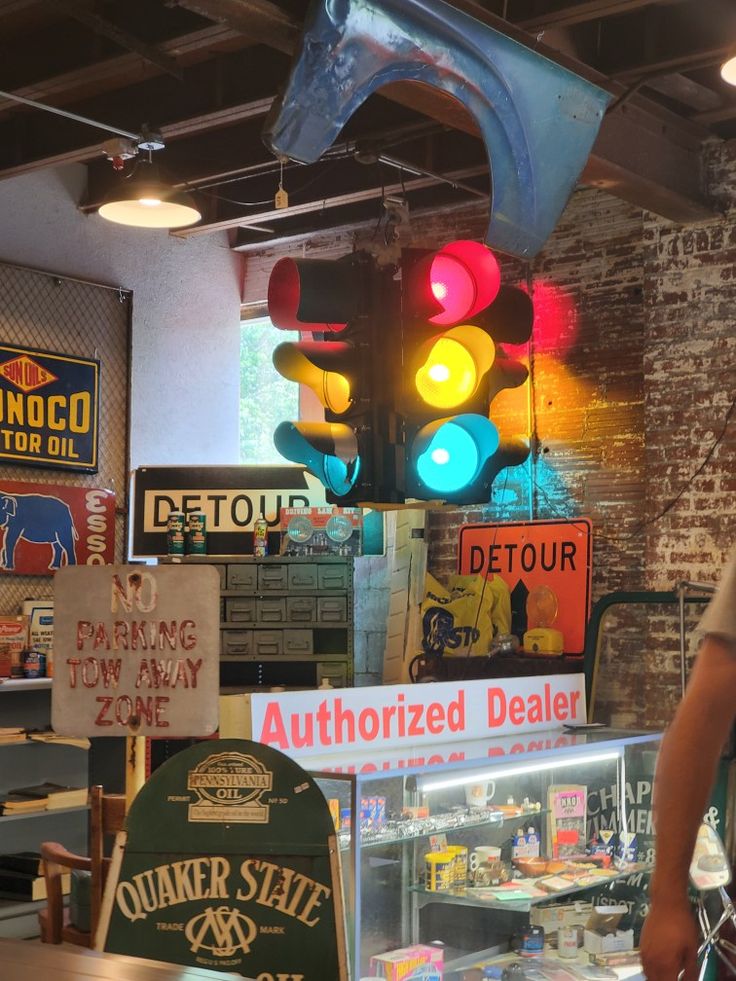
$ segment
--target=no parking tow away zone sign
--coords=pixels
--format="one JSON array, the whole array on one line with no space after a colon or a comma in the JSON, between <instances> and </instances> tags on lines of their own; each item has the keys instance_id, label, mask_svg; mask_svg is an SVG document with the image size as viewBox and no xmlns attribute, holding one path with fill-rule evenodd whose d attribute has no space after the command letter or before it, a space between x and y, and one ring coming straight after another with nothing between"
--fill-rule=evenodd
<instances>
[{"instance_id":1,"label":"no parking tow away zone sign","mask_svg":"<svg viewBox=\"0 0 736 981\"><path fill-rule=\"evenodd\" d=\"M465 575L498 575L506 582L511 593L512 613L512 632L521 636L527 628L526 601L530 591L537 586L546 586L554 592L558 603L558 614L552 626L563 634L565 653L582 654L584 650L585 630L590 609L591 575L592 525L586 517L567 521L540 521L466 525L461 528L459 547L459 573Z\"/></svg>"}]
</instances>

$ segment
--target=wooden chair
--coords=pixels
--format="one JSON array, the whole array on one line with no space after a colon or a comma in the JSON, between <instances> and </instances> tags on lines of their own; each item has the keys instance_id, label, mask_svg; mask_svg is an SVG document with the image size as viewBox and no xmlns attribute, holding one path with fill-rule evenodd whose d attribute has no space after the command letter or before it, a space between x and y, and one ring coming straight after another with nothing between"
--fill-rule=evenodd
<instances>
[{"instance_id":1,"label":"wooden chair","mask_svg":"<svg viewBox=\"0 0 736 981\"><path fill-rule=\"evenodd\" d=\"M68 851L63 845L55 842L44 842L41 846L47 894L47 908L39 912L39 918L42 942L56 944L65 942L88 947L92 945L100 914L104 884L110 860L104 856L105 836L114 834L123 829L125 818L125 797L121 795L104 795L102 786L93 786L90 795L90 821L89 856L80 856ZM61 875L70 870L80 870L89 872L91 876L91 903L90 932L80 930L69 921L69 910L63 905L62 882Z\"/></svg>"}]
</instances>

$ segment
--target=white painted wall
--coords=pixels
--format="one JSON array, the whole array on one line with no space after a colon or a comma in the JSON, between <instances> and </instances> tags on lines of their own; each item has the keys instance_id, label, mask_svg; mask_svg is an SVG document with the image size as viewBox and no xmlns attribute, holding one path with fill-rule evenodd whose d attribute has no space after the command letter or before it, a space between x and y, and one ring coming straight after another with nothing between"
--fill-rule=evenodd
<instances>
[{"instance_id":1,"label":"white painted wall","mask_svg":"<svg viewBox=\"0 0 736 981\"><path fill-rule=\"evenodd\" d=\"M76 209L85 186L85 168L79 165L41 171L0 183L0 260L133 290L131 426L131 466L156 465L238 463L240 257L229 251L224 233L179 240L162 231L115 226L96 215L85 216Z\"/></svg>"}]
</instances>

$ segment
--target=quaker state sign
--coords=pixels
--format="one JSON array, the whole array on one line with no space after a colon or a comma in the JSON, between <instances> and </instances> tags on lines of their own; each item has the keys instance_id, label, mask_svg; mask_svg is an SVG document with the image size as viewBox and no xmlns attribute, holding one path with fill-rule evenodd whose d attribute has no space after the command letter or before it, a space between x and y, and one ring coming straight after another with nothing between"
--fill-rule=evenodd
<instances>
[{"instance_id":1,"label":"quaker state sign","mask_svg":"<svg viewBox=\"0 0 736 981\"><path fill-rule=\"evenodd\" d=\"M0 460L10 463L85 472L98 472L98 431L100 368L98 361L80 357L0 344Z\"/></svg>"},{"instance_id":2,"label":"quaker state sign","mask_svg":"<svg viewBox=\"0 0 736 981\"><path fill-rule=\"evenodd\" d=\"M96 949L231 972L264 981L347 981L339 857L331 815L321 791L304 770L281 752L249 740L207 740L179 753L155 771L131 805L126 830L117 837L111 872L107 880Z\"/></svg>"}]
</instances>

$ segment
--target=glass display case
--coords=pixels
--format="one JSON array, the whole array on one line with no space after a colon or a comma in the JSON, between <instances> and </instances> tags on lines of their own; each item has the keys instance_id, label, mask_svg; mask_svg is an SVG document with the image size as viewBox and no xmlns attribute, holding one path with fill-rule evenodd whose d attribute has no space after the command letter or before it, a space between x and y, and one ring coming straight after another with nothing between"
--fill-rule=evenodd
<instances>
[{"instance_id":1,"label":"glass display case","mask_svg":"<svg viewBox=\"0 0 736 981\"><path fill-rule=\"evenodd\" d=\"M543 951L543 956L585 966L597 955L601 966L614 951L620 956L637 945L653 854L651 791L660 734L583 728L570 732L558 730L476 742L430 746L359 757L333 755L301 761L314 774L332 810L340 844L353 978L444 978L450 981L473 981L496 976L514 956ZM593 913L604 905L618 911L618 920L599 929Z\"/></svg>"}]
</instances>

